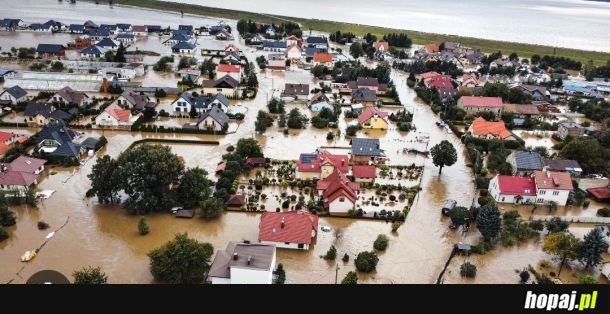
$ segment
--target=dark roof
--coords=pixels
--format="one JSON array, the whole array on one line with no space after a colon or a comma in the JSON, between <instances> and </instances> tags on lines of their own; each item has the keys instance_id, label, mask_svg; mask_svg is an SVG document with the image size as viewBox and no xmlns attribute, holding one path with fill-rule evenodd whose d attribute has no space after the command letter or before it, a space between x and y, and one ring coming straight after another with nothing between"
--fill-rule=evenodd
<instances>
[{"instance_id":1,"label":"dark roof","mask_svg":"<svg viewBox=\"0 0 610 314\"><path fill-rule=\"evenodd\" d=\"M107 37L105 38L104 38L97 43L96 44L97 46L104 47L118 47L118 45L111 39Z\"/></svg>"},{"instance_id":2,"label":"dark roof","mask_svg":"<svg viewBox=\"0 0 610 314\"><path fill-rule=\"evenodd\" d=\"M70 30L68 31L84 31L85 27L84 25L78 24L70 24L68 29Z\"/></svg>"},{"instance_id":3,"label":"dark roof","mask_svg":"<svg viewBox=\"0 0 610 314\"><path fill-rule=\"evenodd\" d=\"M117 24L116 25L116 26L118 29L125 30L129 29L131 26L131 24L119 23Z\"/></svg>"},{"instance_id":4,"label":"dark roof","mask_svg":"<svg viewBox=\"0 0 610 314\"><path fill-rule=\"evenodd\" d=\"M229 117L220 109L216 107L213 107L208 111L202 114L199 118L197 124L199 124L203 122L206 118L210 117L220 124L222 126L229 122Z\"/></svg>"},{"instance_id":5,"label":"dark roof","mask_svg":"<svg viewBox=\"0 0 610 314\"><path fill-rule=\"evenodd\" d=\"M310 90L309 88L309 84L294 84L286 83L285 86L283 93L282 91L282 96L293 96L300 95L305 96L309 95Z\"/></svg>"},{"instance_id":6,"label":"dark roof","mask_svg":"<svg viewBox=\"0 0 610 314\"><path fill-rule=\"evenodd\" d=\"M79 144L84 148L90 150L95 149L96 144L98 143L99 139L89 137Z\"/></svg>"},{"instance_id":7,"label":"dark roof","mask_svg":"<svg viewBox=\"0 0 610 314\"><path fill-rule=\"evenodd\" d=\"M55 110L50 114L50 118L52 118L56 120L68 120L71 116L70 114L62 110Z\"/></svg>"},{"instance_id":8,"label":"dark roof","mask_svg":"<svg viewBox=\"0 0 610 314\"><path fill-rule=\"evenodd\" d=\"M92 45L80 51L81 54L88 55L102 55L106 53L106 52L105 48L96 45Z\"/></svg>"},{"instance_id":9,"label":"dark roof","mask_svg":"<svg viewBox=\"0 0 610 314\"><path fill-rule=\"evenodd\" d=\"M214 96L194 96L190 93L184 92L180 97L186 100L192 106L196 108L207 109L211 103L217 100L223 104L224 106L228 106L230 102L225 96L220 93Z\"/></svg>"},{"instance_id":10,"label":"dark roof","mask_svg":"<svg viewBox=\"0 0 610 314\"><path fill-rule=\"evenodd\" d=\"M309 44L317 44L322 43L326 44L327 43L327 39L325 37L321 36L311 36L307 38L306 41Z\"/></svg>"},{"instance_id":11,"label":"dark roof","mask_svg":"<svg viewBox=\"0 0 610 314\"><path fill-rule=\"evenodd\" d=\"M306 51L306 57L309 58L313 58L316 52L328 52L328 50L327 48L323 48L307 47L305 51Z\"/></svg>"},{"instance_id":12,"label":"dark roof","mask_svg":"<svg viewBox=\"0 0 610 314\"><path fill-rule=\"evenodd\" d=\"M172 36L172 37L169 38L168 41L172 40L173 41L187 41L191 38L182 32L174 32Z\"/></svg>"},{"instance_id":13,"label":"dark roof","mask_svg":"<svg viewBox=\"0 0 610 314\"><path fill-rule=\"evenodd\" d=\"M116 30L117 29L117 25L103 24L101 24L100 27L102 29L112 30Z\"/></svg>"},{"instance_id":14,"label":"dark roof","mask_svg":"<svg viewBox=\"0 0 610 314\"><path fill-rule=\"evenodd\" d=\"M286 42L284 41L266 41L263 43L263 47L266 48L286 48L287 46Z\"/></svg>"},{"instance_id":15,"label":"dark roof","mask_svg":"<svg viewBox=\"0 0 610 314\"><path fill-rule=\"evenodd\" d=\"M118 38L130 39L134 39L136 37L132 34L120 34L115 38L119 39Z\"/></svg>"},{"instance_id":16,"label":"dark roof","mask_svg":"<svg viewBox=\"0 0 610 314\"><path fill-rule=\"evenodd\" d=\"M7 89L4 91L12 96L17 99L21 98L27 95L27 92L20 87L21 86L16 85Z\"/></svg>"},{"instance_id":17,"label":"dark roof","mask_svg":"<svg viewBox=\"0 0 610 314\"><path fill-rule=\"evenodd\" d=\"M184 209L177 211L175 215L178 218L193 218L195 215L195 210L191 210Z\"/></svg>"},{"instance_id":18,"label":"dark roof","mask_svg":"<svg viewBox=\"0 0 610 314\"><path fill-rule=\"evenodd\" d=\"M48 29L52 27L53 25L36 23L32 23L30 26L31 29L33 30L37 30Z\"/></svg>"},{"instance_id":19,"label":"dark roof","mask_svg":"<svg viewBox=\"0 0 610 314\"><path fill-rule=\"evenodd\" d=\"M274 245L262 244L229 242L227 246L226 250L219 250L216 255L208 273L208 277L225 278L230 278L231 268L234 267L244 269L271 270L274 266L272 264L276 249Z\"/></svg>"},{"instance_id":20,"label":"dark roof","mask_svg":"<svg viewBox=\"0 0 610 314\"><path fill-rule=\"evenodd\" d=\"M515 151L515 158L517 170L541 170L543 166L542 163L542 159L539 153L535 152L521 151Z\"/></svg>"},{"instance_id":21,"label":"dark roof","mask_svg":"<svg viewBox=\"0 0 610 314\"><path fill-rule=\"evenodd\" d=\"M162 29L163 28L159 25L146 25L148 32L152 32L161 31Z\"/></svg>"},{"instance_id":22,"label":"dark roof","mask_svg":"<svg viewBox=\"0 0 610 314\"><path fill-rule=\"evenodd\" d=\"M92 37L105 37L110 36L110 31L107 29L91 29L87 31L87 35L91 36Z\"/></svg>"},{"instance_id":23,"label":"dark roof","mask_svg":"<svg viewBox=\"0 0 610 314\"><path fill-rule=\"evenodd\" d=\"M44 104L35 102L31 102L26 105L26 107L24 113L25 117L33 117L39 114L45 117L46 118L50 117L51 113L53 110L53 106L51 105Z\"/></svg>"},{"instance_id":24,"label":"dark roof","mask_svg":"<svg viewBox=\"0 0 610 314\"><path fill-rule=\"evenodd\" d=\"M17 19L3 19L1 20L0 21L0 27L7 28L15 28L17 27L19 22L23 20Z\"/></svg>"},{"instance_id":25,"label":"dark roof","mask_svg":"<svg viewBox=\"0 0 610 314\"><path fill-rule=\"evenodd\" d=\"M188 31L193 31L194 27L191 25L179 25L178 28L179 30Z\"/></svg>"},{"instance_id":26,"label":"dark roof","mask_svg":"<svg viewBox=\"0 0 610 314\"><path fill-rule=\"evenodd\" d=\"M193 44L189 42L185 41L180 41L180 42L173 46L172 49L173 50L184 50L186 49L191 50L196 48L197 47Z\"/></svg>"},{"instance_id":27,"label":"dark roof","mask_svg":"<svg viewBox=\"0 0 610 314\"><path fill-rule=\"evenodd\" d=\"M240 206L245 205L246 201L245 202L245 197L244 195L232 194L234 195L230 195L228 200L227 200L226 204L230 206Z\"/></svg>"},{"instance_id":28,"label":"dark roof","mask_svg":"<svg viewBox=\"0 0 610 314\"><path fill-rule=\"evenodd\" d=\"M48 53L57 54L64 50L64 48L62 45L54 44L39 44L37 48L37 52L40 53Z\"/></svg>"},{"instance_id":29,"label":"dark roof","mask_svg":"<svg viewBox=\"0 0 610 314\"><path fill-rule=\"evenodd\" d=\"M377 97L375 91L367 89L368 88L360 88L352 90L351 96L352 98L352 103L355 102L364 101L368 102L373 101L377 101Z\"/></svg>"},{"instance_id":30,"label":"dark roof","mask_svg":"<svg viewBox=\"0 0 610 314\"><path fill-rule=\"evenodd\" d=\"M384 156L384 152L380 147L379 139L372 139L356 138L351 139L352 151L352 155L357 156Z\"/></svg>"},{"instance_id":31,"label":"dark roof","mask_svg":"<svg viewBox=\"0 0 610 314\"><path fill-rule=\"evenodd\" d=\"M227 75L224 76L216 80L205 80L202 82L202 86L205 87L209 87L230 88L236 88L239 84L240 83L231 76L227 74Z\"/></svg>"},{"instance_id":32,"label":"dark roof","mask_svg":"<svg viewBox=\"0 0 610 314\"><path fill-rule=\"evenodd\" d=\"M548 168L548 170L555 171L582 171L582 169L578 162L574 160L546 160L543 162L543 166Z\"/></svg>"},{"instance_id":33,"label":"dark roof","mask_svg":"<svg viewBox=\"0 0 610 314\"><path fill-rule=\"evenodd\" d=\"M53 152L49 154L51 155L69 157L78 157L80 154L80 145L76 144L71 141L79 135L69 128L64 125L60 125L46 126L38 133L37 137L38 143L47 140L53 140L57 141L61 145Z\"/></svg>"}]
</instances>

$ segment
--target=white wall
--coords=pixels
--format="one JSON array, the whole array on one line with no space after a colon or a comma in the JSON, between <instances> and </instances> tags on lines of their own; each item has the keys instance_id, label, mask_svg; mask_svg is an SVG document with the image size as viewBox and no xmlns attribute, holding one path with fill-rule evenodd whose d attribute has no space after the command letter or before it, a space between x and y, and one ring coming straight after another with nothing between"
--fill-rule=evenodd
<instances>
[{"instance_id":1,"label":"white wall","mask_svg":"<svg viewBox=\"0 0 610 314\"><path fill-rule=\"evenodd\" d=\"M348 213L348 211L354 208L354 203L353 203L346 197L338 197L330 203L329 204L329 212L332 213ZM342 203L341 200L340 202L341 198L345 199Z\"/></svg>"},{"instance_id":2,"label":"white wall","mask_svg":"<svg viewBox=\"0 0 610 314\"><path fill-rule=\"evenodd\" d=\"M96 125L101 126L111 126L109 127L117 126L120 124L119 123L116 119L106 112L102 112L101 114L96 117Z\"/></svg>"},{"instance_id":3,"label":"white wall","mask_svg":"<svg viewBox=\"0 0 610 314\"><path fill-rule=\"evenodd\" d=\"M209 128L209 129L213 129L217 131L223 130L222 129L222 125L221 125L212 118L213 117L208 116L207 118L202 121L201 122L198 126L199 129L205 130ZM206 127L206 123L207 121L207 125Z\"/></svg>"},{"instance_id":4,"label":"white wall","mask_svg":"<svg viewBox=\"0 0 610 314\"><path fill-rule=\"evenodd\" d=\"M231 267L230 272L230 278L231 284L272 284L272 270L259 270L243 268L235 267Z\"/></svg>"},{"instance_id":5,"label":"white wall","mask_svg":"<svg viewBox=\"0 0 610 314\"><path fill-rule=\"evenodd\" d=\"M303 244L303 248L299 248L297 243L291 243L287 244L283 242L264 241L260 241L261 244L272 244L276 246L278 248L293 249L297 249L308 250L309 248L309 244Z\"/></svg>"},{"instance_id":6,"label":"white wall","mask_svg":"<svg viewBox=\"0 0 610 314\"><path fill-rule=\"evenodd\" d=\"M210 277L212 285L213 284L231 284L231 279L229 278L211 277Z\"/></svg>"},{"instance_id":7,"label":"white wall","mask_svg":"<svg viewBox=\"0 0 610 314\"><path fill-rule=\"evenodd\" d=\"M538 199L542 199L544 204L553 201L557 203L558 205L562 206L566 205L569 195L570 191L566 190L557 190L543 189L539 189L538 192ZM555 191L559 192L558 195L552 195Z\"/></svg>"}]
</instances>

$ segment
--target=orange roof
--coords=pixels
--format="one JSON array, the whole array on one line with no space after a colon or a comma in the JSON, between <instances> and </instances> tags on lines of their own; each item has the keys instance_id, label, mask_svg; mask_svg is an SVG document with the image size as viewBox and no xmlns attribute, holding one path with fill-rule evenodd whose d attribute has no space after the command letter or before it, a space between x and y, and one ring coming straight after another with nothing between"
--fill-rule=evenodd
<instances>
[{"instance_id":1,"label":"orange roof","mask_svg":"<svg viewBox=\"0 0 610 314\"><path fill-rule=\"evenodd\" d=\"M107 113L118 121L126 122L130 122L129 121L131 117L131 113L129 110L125 110L121 108L118 104L114 103L113 103L105 109Z\"/></svg>"},{"instance_id":2,"label":"orange roof","mask_svg":"<svg viewBox=\"0 0 610 314\"><path fill-rule=\"evenodd\" d=\"M2 131L0 131L0 142L4 143L16 137L17 136L16 134Z\"/></svg>"},{"instance_id":3,"label":"orange roof","mask_svg":"<svg viewBox=\"0 0 610 314\"><path fill-rule=\"evenodd\" d=\"M389 43L387 42L377 42L373 43L373 45L376 50L379 50L382 46L384 50L385 51L389 50Z\"/></svg>"},{"instance_id":4,"label":"orange roof","mask_svg":"<svg viewBox=\"0 0 610 314\"><path fill-rule=\"evenodd\" d=\"M240 66L236 65L224 64L219 64L217 67L217 72L237 73L241 72L240 71Z\"/></svg>"},{"instance_id":5,"label":"orange roof","mask_svg":"<svg viewBox=\"0 0 610 314\"><path fill-rule=\"evenodd\" d=\"M360 123L364 123L375 116L376 115L381 118L387 122L388 116L388 112L386 112L380 111L373 107L368 107L364 112L360 114L358 118Z\"/></svg>"},{"instance_id":6,"label":"orange roof","mask_svg":"<svg viewBox=\"0 0 610 314\"><path fill-rule=\"evenodd\" d=\"M317 52L314 55L314 62L324 62L322 63L332 62L332 54L329 53Z\"/></svg>"},{"instance_id":7,"label":"orange roof","mask_svg":"<svg viewBox=\"0 0 610 314\"><path fill-rule=\"evenodd\" d=\"M423 73L420 75L422 79L427 80L441 75L440 73L432 71L433 72L427 72Z\"/></svg>"},{"instance_id":8,"label":"orange roof","mask_svg":"<svg viewBox=\"0 0 610 314\"><path fill-rule=\"evenodd\" d=\"M439 52L439 49L438 45L434 44L427 44L425 47L426 51L432 53Z\"/></svg>"},{"instance_id":9,"label":"orange roof","mask_svg":"<svg viewBox=\"0 0 610 314\"><path fill-rule=\"evenodd\" d=\"M537 189L547 189L562 190L566 190L573 191L573 186L572 181L570 173L566 172L539 171L538 171L535 171L535 181Z\"/></svg>"},{"instance_id":10,"label":"orange roof","mask_svg":"<svg viewBox=\"0 0 610 314\"><path fill-rule=\"evenodd\" d=\"M475 119L472 124L470 128L473 135L480 136L485 136L490 135L504 139L505 139L513 135L505 126L504 122L500 121L501 122L490 122L481 117L480 118Z\"/></svg>"},{"instance_id":11,"label":"orange roof","mask_svg":"<svg viewBox=\"0 0 610 314\"><path fill-rule=\"evenodd\" d=\"M29 137L28 135L23 135L17 139L16 142L21 144L25 142Z\"/></svg>"},{"instance_id":12,"label":"orange roof","mask_svg":"<svg viewBox=\"0 0 610 314\"><path fill-rule=\"evenodd\" d=\"M4 142L0 142L0 155L3 155L10 150L10 147L5 144Z\"/></svg>"}]
</instances>

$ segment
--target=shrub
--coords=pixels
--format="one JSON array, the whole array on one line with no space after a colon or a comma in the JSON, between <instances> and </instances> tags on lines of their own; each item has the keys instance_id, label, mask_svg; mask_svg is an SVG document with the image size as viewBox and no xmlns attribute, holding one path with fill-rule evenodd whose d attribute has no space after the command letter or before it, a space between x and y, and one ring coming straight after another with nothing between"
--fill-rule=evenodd
<instances>
[{"instance_id":1,"label":"shrub","mask_svg":"<svg viewBox=\"0 0 610 314\"><path fill-rule=\"evenodd\" d=\"M138 231L140 235L147 235L149 232L150 234L150 229L146 222L146 219L143 217L142 216L139 220L138 225Z\"/></svg>"},{"instance_id":2,"label":"shrub","mask_svg":"<svg viewBox=\"0 0 610 314\"><path fill-rule=\"evenodd\" d=\"M284 209L288 209L289 207L290 201L287 200L282 203L282 208Z\"/></svg>"},{"instance_id":3,"label":"shrub","mask_svg":"<svg viewBox=\"0 0 610 314\"><path fill-rule=\"evenodd\" d=\"M45 230L49 228L49 224L48 224L42 220L37 223L37 228L40 230Z\"/></svg>"},{"instance_id":4,"label":"shrub","mask_svg":"<svg viewBox=\"0 0 610 314\"><path fill-rule=\"evenodd\" d=\"M0 242L9 238L9 235L5 229L1 226L0 227Z\"/></svg>"},{"instance_id":5,"label":"shrub","mask_svg":"<svg viewBox=\"0 0 610 314\"><path fill-rule=\"evenodd\" d=\"M326 138L328 140L333 140L334 138L334 134L331 130L331 132L328 132Z\"/></svg>"},{"instance_id":6,"label":"shrub","mask_svg":"<svg viewBox=\"0 0 610 314\"><path fill-rule=\"evenodd\" d=\"M494 199L490 196L481 196L478 198L478 202L480 206L484 206L486 205L494 202Z\"/></svg>"},{"instance_id":7,"label":"shrub","mask_svg":"<svg viewBox=\"0 0 610 314\"><path fill-rule=\"evenodd\" d=\"M375 250L379 251L383 251L387 248L389 241L388 237L382 234L379 234L373 245Z\"/></svg>"},{"instance_id":8,"label":"shrub","mask_svg":"<svg viewBox=\"0 0 610 314\"><path fill-rule=\"evenodd\" d=\"M525 283L529 280L530 276L530 274L528 270L524 270L519 273L519 276L521 280L521 282Z\"/></svg>"},{"instance_id":9,"label":"shrub","mask_svg":"<svg viewBox=\"0 0 610 314\"><path fill-rule=\"evenodd\" d=\"M474 246L472 246L472 253L483 255L487 253L488 251L492 250L494 246L493 243L487 241L483 241Z\"/></svg>"},{"instance_id":10,"label":"shrub","mask_svg":"<svg viewBox=\"0 0 610 314\"><path fill-rule=\"evenodd\" d=\"M476 266L468 262L465 263L460 266L460 272L461 276L469 278L473 278L476 276L477 270Z\"/></svg>"},{"instance_id":11,"label":"shrub","mask_svg":"<svg viewBox=\"0 0 610 314\"><path fill-rule=\"evenodd\" d=\"M349 262L349 255L346 253L345 253L342 259L343 262Z\"/></svg>"},{"instance_id":12,"label":"shrub","mask_svg":"<svg viewBox=\"0 0 610 314\"><path fill-rule=\"evenodd\" d=\"M322 257L326 260L334 260L336 259L337 251L334 245L331 245L331 246L324 256Z\"/></svg>"},{"instance_id":13,"label":"shrub","mask_svg":"<svg viewBox=\"0 0 610 314\"><path fill-rule=\"evenodd\" d=\"M551 263L547 260L541 260L540 263L539 262L541 268L547 268L551 267Z\"/></svg>"},{"instance_id":14,"label":"shrub","mask_svg":"<svg viewBox=\"0 0 610 314\"><path fill-rule=\"evenodd\" d=\"M581 275L579 278L579 283L582 284L596 284L598 283L596 278L590 275Z\"/></svg>"},{"instance_id":15,"label":"shrub","mask_svg":"<svg viewBox=\"0 0 610 314\"><path fill-rule=\"evenodd\" d=\"M602 208L597 211L597 215L601 217L610 217L610 209L608 208Z\"/></svg>"},{"instance_id":16,"label":"shrub","mask_svg":"<svg viewBox=\"0 0 610 314\"><path fill-rule=\"evenodd\" d=\"M379 260L375 252L368 252L364 251L366 252L360 252L355 260L355 264L356 268L358 271L367 273L371 272L375 270Z\"/></svg>"}]
</instances>

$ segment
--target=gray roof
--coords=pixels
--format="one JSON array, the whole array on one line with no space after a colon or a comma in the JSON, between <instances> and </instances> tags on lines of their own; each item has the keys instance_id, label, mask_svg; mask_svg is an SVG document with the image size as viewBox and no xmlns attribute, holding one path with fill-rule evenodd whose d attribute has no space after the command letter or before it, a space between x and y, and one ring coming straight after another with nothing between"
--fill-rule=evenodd
<instances>
[{"instance_id":1,"label":"gray roof","mask_svg":"<svg viewBox=\"0 0 610 314\"><path fill-rule=\"evenodd\" d=\"M558 124L568 129L573 129L577 128L580 129L585 128L580 125L580 124L572 122L562 122Z\"/></svg>"},{"instance_id":2,"label":"gray roof","mask_svg":"<svg viewBox=\"0 0 610 314\"><path fill-rule=\"evenodd\" d=\"M286 83L285 86L284 90L281 95L282 96L298 96L296 95L306 96L310 94L309 84L296 84Z\"/></svg>"},{"instance_id":3,"label":"gray roof","mask_svg":"<svg viewBox=\"0 0 610 314\"><path fill-rule=\"evenodd\" d=\"M236 80L231 76L227 74L226 75L216 80L205 80L202 82L202 86L205 87L230 88L234 88L238 87L239 83L237 80Z\"/></svg>"},{"instance_id":4,"label":"gray roof","mask_svg":"<svg viewBox=\"0 0 610 314\"><path fill-rule=\"evenodd\" d=\"M39 44L36 51L39 53L49 53L56 54L61 52L64 48L62 45L56 44Z\"/></svg>"},{"instance_id":5,"label":"gray roof","mask_svg":"<svg viewBox=\"0 0 610 314\"><path fill-rule=\"evenodd\" d=\"M99 139L88 137L80 144L81 146L87 149L94 149L99 140Z\"/></svg>"},{"instance_id":6,"label":"gray roof","mask_svg":"<svg viewBox=\"0 0 610 314\"><path fill-rule=\"evenodd\" d=\"M105 37L110 36L110 31L107 29L91 29L87 31L87 35L91 36L92 37Z\"/></svg>"},{"instance_id":7,"label":"gray roof","mask_svg":"<svg viewBox=\"0 0 610 314\"><path fill-rule=\"evenodd\" d=\"M84 25L78 24L70 24L69 27L69 31L84 31L85 28Z\"/></svg>"},{"instance_id":8,"label":"gray roof","mask_svg":"<svg viewBox=\"0 0 610 314\"><path fill-rule=\"evenodd\" d=\"M187 41L191 38L182 32L174 32L171 38L168 39L169 42L169 40L176 41Z\"/></svg>"},{"instance_id":9,"label":"gray roof","mask_svg":"<svg viewBox=\"0 0 610 314\"><path fill-rule=\"evenodd\" d=\"M251 244L232 242L228 243L226 250L219 250L216 255L208 273L208 277L230 278L230 269L233 267L245 269L266 270L271 270L274 265L272 265L274 255L276 250L274 245L260 244ZM235 254L237 254L237 259L234 259ZM248 263L249 258L250 258L250 262Z\"/></svg>"},{"instance_id":10,"label":"gray roof","mask_svg":"<svg viewBox=\"0 0 610 314\"><path fill-rule=\"evenodd\" d=\"M286 48L287 46L286 42L284 41L265 41L263 45L264 48Z\"/></svg>"},{"instance_id":11,"label":"gray roof","mask_svg":"<svg viewBox=\"0 0 610 314\"><path fill-rule=\"evenodd\" d=\"M543 165L542 164L542 159L539 153L535 152L521 151L515 151L515 158L517 170L542 170Z\"/></svg>"},{"instance_id":12,"label":"gray roof","mask_svg":"<svg viewBox=\"0 0 610 314\"><path fill-rule=\"evenodd\" d=\"M305 49L306 53L306 57L309 58L313 58L316 52L328 52L328 49L326 48L321 48L309 47Z\"/></svg>"},{"instance_id":13,"label":"gray roof","mask_svg":"<svg viewBox=\"0 0 610 314\"><path fill-rule=\"evenodd\" d=\"M548 167L549 170L554 171L582 171L582 169L578 162L574 160L546 160L543 162L544 166L544 167Z\"/></svg>"},{"instance_id":14,"label":"gray roof","mask_svg":"<svg viewBox=\"0 0 610 314\"><path fill-rule=\"evenodd\" d=\"M51 113L53 110L53 106L51 105L44 104L35 102L31 102L27 104L24 112L24 116L29 117L33 117L39 114L45 117L46 118L50 117Z\"/></svg>"},{"instance_id":15,"label":"gray roof","mask_svg":"<svg viewBox=\"0 0 610 314\"><path fill-rule=\"evenodd\" d=\"M200 124L204 120L209 117L210 117L216 121L219 125L223 126L229 122L229 117L220 109L216 107L213 107L208 111L202 114L199 118L197 124Z\"/></svg>"},{"instance_id":16,"label":"gray roof","mask_svg":"<svg viewBox=\"0 0 610 314\"><path fill-rule=\"evenodd\" d=\"M107 50L104 48L96 45L92 45L80 51L81 54L88 55L103 55L105 54Z\"/></svg>"},{"instance_id":17,"label":"gray roof","mask_svg":"<svg viewBox=\"0 0 610 314\"><path fill-rule=\"evenodd\" d=\"M325 37L321 36L311 36L307 38L306 41L309 44L325 44L327 43L327 39Z\"/></svg>"},{"instance_id":18,"label":"gray roof","mask_svg":"<svg viewBox=\"0 0 610 314\"><path fill-rule=\"evenodd\" d=\"M15 73L16 72L12 70L0 69L0 77L3 76L4 76L11 73Z\"/></svg>"},{"instance_id":19,"label":"gray roof","mask_svg":"<svg viewBox=\"0 0 610 314\"><path fill-rule=\"evenodd\" d=\"M64 125L58 124L60 125L46 126L39 132L37 136L37 140L39 143L46 140L56 140L60 145L58 149L49 154L51 155L69 157L78 157L80 154L80 145L76 144L71 141L79 135L69 128Z\"/></svg>"},{"instance_id":20,"label":"gray roof","mask_svg":"<svg viewBox=\"0 0 610 314\"><path fill-rule=\"evenodd\" d=\"M134 39L136 37L132 34L119 34L116 38Z\"/></svg>"},{"instance_id":21,"label":"gray roof","mask_svg":"<svg viewBox=\"0 0 610 314\"><path fill-rule=\"evenodd\" d=\"M72 115L62 110L56 110L52 112L49 117L54 119L57 120L68 120L71 116Z\"/></svg>"},{"instance_id":22,"label":"gray roof","mask_svg":"<svg viewBox=\"0 0 610 314\"><path fill-rule=\"evenodd\" d=\"M94 45L106 48L104 47L118 47L118 45L111 39L107 37L103 39Z\"/></svg>"},{"instance_id":23,"label":"gray roof","mask_svg":"<svg viewBox=\"0 0 610 314\"><path fill-rule=\"evenodd\" d=\"M184 50L186 49L191 50L196 48L197 47L193 44L189 42L185 41L180 41L180 42L173 46L172 49L173 50Z\"/></svg>"},{"instance_id":24,"label":"gray roof","mask_svg":"<svg viewBox=\"0 0 610 314\"><path fill-rule=\"evenodd\" d=\"M191 93L185 92L179 97L181 97L186 100L192 106L196 108L207 109L214 100L218 100L220 102L225 106L229 106L229 100L225 96L220 93L214 96L193 96Z\"/></svg>"},{"instance_id":25,"label":"gray roof","mask_svg":"<svg viewBox=\"0 0 610 314\"><path fill-rule=\"evenodd\" d=\"M352 156L385 156L383 151L380 147L379 139L372 139L356 138L351 139L352 151Z\"/></svg>"},{"instance_id":26,"label":"gray roof","mask_svg":"<svg viewBox=\"0 0 610 314\"><path fill-rule=\"evenodd\" d=\"M352 90L351 96L352 98L352 102L365 101L369 102L372 101L377 101L377 97L375 91L371 90L367 88L357 88L359 89Z\"/></svg>"},{"instance_id":27,"label":"gray roof","mask_svg":"<svg viewBox=\"0 0 610 314\"><path fill-rule=\"evenodd\" d=\"M4 91L12 96L17 99L21 98L27 95L27 92L19 86L17 85L7 89Z\"/></svg>"}]
</instances>

